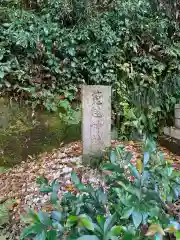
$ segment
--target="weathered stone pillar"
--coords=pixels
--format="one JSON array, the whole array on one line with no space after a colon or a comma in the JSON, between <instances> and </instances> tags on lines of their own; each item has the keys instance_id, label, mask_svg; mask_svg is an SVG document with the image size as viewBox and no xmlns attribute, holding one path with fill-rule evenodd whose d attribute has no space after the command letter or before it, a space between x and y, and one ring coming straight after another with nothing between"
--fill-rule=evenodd
<instances>
[{"instance_id":1,"label":"weathered stone pillar","mask_svg":"<svg viewBox=\"0 0 180 240\"><path fill-rule=\"evenodd\" d=\"M93 162L98 162L100 157L102 156L103 150L111 145L111 87L107 86L92 85L86 85L82 87L82 107L83 117L82 121L83 155L83 163L91 165L95 163Z\"/></svg>"},{"instance_id":2,"label":"weathered stone pillar","mask_svg":"<svg viewBox=\"0 0 180 240\"><path fill-rule=\"evenodd\" d=\"M176 104L175 107L175 127L179 129L180 129L180 104Z\"/></svg>"}]
</instances>

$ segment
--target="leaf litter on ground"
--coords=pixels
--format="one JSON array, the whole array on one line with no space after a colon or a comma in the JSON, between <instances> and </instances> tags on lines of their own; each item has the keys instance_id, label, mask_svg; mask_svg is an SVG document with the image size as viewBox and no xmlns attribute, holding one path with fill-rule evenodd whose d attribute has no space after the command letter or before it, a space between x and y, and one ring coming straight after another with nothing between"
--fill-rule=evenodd
<instances>
[{"instance_id":1,"label":"leaf litter on ground","mask_svg":"<svg viewBox=\"0 0 180 240\"><path fill-rule=\"evenodd\" d=\"M40 192L36 181L38 177L44 177L51 181L57 179L60 185L58 196L60 199L65 192L74 192L74 185L71 179L71 174L73 170L84 184L90 183L95 187L100 187L106 188L102 173L97 169L93 169L83 166L82 161L82 142L73 142L73 143L52 151L51 153L44 153L35 158L30 157L26 162L23 162L19 165L15 166L7 171L0 173L0 205L8 201L8 200L15 199L15 203L9 204L8 209L10 213L10 223L3 226L3 231L10 233L15 237L11 239L19 239L19 233L23 224L21 221L20 216L24 214L30 207L37 211L39 210L52 211L50 203L49 205L50 194L44 194ZM120 144L124 144L125 150L132 153L131 163L134 164L142 157L141 146L141 142L126 141L128 142L112 141L112 147L115 147ZM165 158L173 160L177 166L179 163L179 158L164 148L159 147L160 151L164 152Z\"/></svg>"}]
</instances>

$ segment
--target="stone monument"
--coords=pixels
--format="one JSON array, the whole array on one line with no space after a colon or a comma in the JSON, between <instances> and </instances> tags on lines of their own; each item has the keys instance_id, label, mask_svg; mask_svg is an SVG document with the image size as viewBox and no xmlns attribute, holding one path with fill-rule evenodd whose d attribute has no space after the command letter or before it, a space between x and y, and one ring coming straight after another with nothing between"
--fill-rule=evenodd
<instances>
[{"instance_id":1,"label":"stone monument","mask_svg":"<svg viewBox=\"0 0 180 240\"><path fill-rule=\"evenodd\" d=\"M101 157L104 150L111 145L111 86L91 85L84 85L82 88L82 114L83 120L82 124L83 144L83 162L91 165Z\"/></svg>"},{"instance_id":2,"label":"stone monument","mask_svg":"<svg viewBox=\"0 0 180 240\"><path fill-rule=\"evenodd\" d=\"M172 152L173 152L178 155L180 155L180 104L176 104L175 107L175 126L169 127L165 127L164 130L164 136L160 137L160 143L166 147Z\"/></svg>"}]
</instances>

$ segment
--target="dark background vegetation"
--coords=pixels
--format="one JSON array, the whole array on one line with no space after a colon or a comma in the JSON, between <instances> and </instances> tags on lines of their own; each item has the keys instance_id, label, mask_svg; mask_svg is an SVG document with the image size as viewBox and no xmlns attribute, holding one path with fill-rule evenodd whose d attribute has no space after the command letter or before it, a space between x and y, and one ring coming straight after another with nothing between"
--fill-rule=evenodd
<instances>
[{"instance_id":1,"label":"dark background vegetation","mask_svg":"<svg viewBox=\"0 0 180 240\"><path fill-rule=\"evenodd\" d=\"M135 0L131 1L125 0L38 0L0 0L0 86L2 94L9 94L15 98L22 97L34 106L40 105L51 111L57 111L60 102L64 97L71 101L81 84L96 84L113 85L113 107L115 112L124 116L120 131L126 135L133 129L139 129L143 132L154 134L160 131L165 124L172 124L174 104L179 101L180 94L179 79L180 36L179 25L180 18L179 14L180 4L178 0Z\"/></svg>"}]
</instances>

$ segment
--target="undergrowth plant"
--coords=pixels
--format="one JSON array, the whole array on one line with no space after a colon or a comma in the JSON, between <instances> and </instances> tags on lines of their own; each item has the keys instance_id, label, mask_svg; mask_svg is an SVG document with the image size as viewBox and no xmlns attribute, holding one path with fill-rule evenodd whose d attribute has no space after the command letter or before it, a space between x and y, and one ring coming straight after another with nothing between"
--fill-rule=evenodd
<instances>
[{"instance_id":1,"label":"undergrowth plant","mask_svg":"<svg viewBox=\"0 0 180 240\"><path fill-rule=\"evenodd\" d=\"M52 193L51 198L51 202L53 206L53 211L49 212L37 212L30 210L28 218L24 218L28 224L21 235L21 239L31 238L48 240L52 239L83 240L119 240L117 239L127 240L156 239L154 240L167 239L172 239L169 237L174 236L178 239L180 227L179 223L178 202L180 194L180 184L179 173L172 168L169 162L165 160L162 153L157 152L155 144L151 141L146 141L142 158L137 161L136 167L130 163L130 159L131 153L124 152L122 146L112 150L110 156L111 161L104 164L102 169L106 177L106 191L101 187L96 189L90 184L84 185L73 171L72 176L72 180L74 183L74 190L63 195L62 199L57 199L59 186L56 179L50 185L46 178L39 178L37 182L41 185L40 192Z\"/></svg>"}]
</instances>

